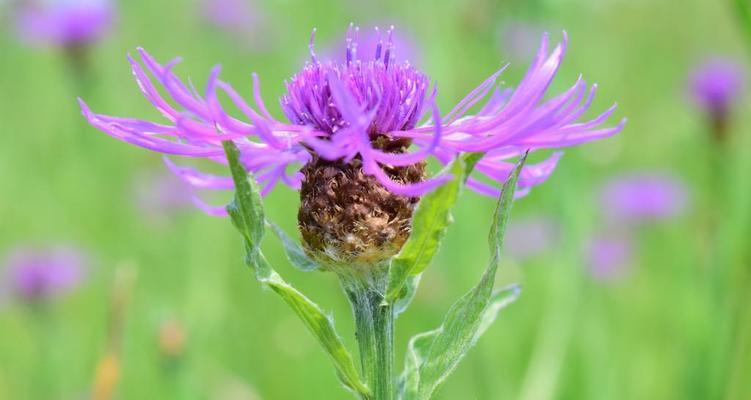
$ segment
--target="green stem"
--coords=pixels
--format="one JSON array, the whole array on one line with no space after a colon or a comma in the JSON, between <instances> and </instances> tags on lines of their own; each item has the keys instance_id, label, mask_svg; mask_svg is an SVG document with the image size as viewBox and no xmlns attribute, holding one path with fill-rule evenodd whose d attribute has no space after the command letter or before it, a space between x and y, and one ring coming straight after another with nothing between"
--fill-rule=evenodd
<instances>
[{"instance_id":1,"label":"green stem","mask_svg":"<svg viewBox=\"0 0 751 400\"><path fill-rule=\"evenodd\" d=\"M747 0L733 0L735 7L735 13L737 17L744 35L749 45L751 45L751 6Z\"/></svg>"},{"instance_id":2,"label":"green stem","mask_svg":"<svg viewBox=\"0 0 751 400\"><path fill-rule=\"evenodd\" d=\"M391 304L383 305L383 291L373 286L359 282L345 282L344 287L353 309L356 325L356 336L359 346L362 371L367 384L372 392L372 400L393 400L395 387L393 377L394 353L394 310Z\"/></svg>"}]
</instances>

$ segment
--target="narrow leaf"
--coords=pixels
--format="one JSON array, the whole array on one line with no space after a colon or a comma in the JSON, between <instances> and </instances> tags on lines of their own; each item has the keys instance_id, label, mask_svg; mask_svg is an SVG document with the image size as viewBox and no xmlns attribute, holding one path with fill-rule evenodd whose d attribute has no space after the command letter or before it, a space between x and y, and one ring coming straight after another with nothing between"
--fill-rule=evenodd
<instances>
[{"instance_id":1,"label":"narrow leaf","mask_svg":"<svg viewBox=\"0 0 751 400\"><path fill-rule=\"evenodd\" d=\"M268 286L284 300L303 322L325 350L337 370L337 376L347 388L358 394L364 399L370 399L370 392L361 379L352 357L335 330L332 318L326 315L321 308L281 278L281 276L272 269L269 277L259 279L260 282Z\"/></svg>"},{"instance_id":2,"label":"narrow leaf","mask_svg":"<svg viewBox=\"0 0 751 400\"><path fill-rule=\"evenodd\" d=\"M398 384L400 396L400 400L417 400L420 379L419 370L425 360L431 344L435 337L440 331L441 328L434 330L418 334L412 337L409 342L407 352L405 356L405 367Z\"/></svg>"},{"instance_id":3,"label":"narrow leaf","mask_svg":"<svg viewBox=\"0 0 751 400\"><path fill-rule=\"evenodd\" d=\"M518 299L521 293L521 285L515 284L508 287L498 290L494 292L487 307L482 316L475 338L477 340L483 335L496 319L499 312L504 308Z\"/></svg>"},{"instance_id":4,"label":"narrow leaf","mask_svg":"<svg viewBox=\"0 0 751 400\"><path fill-rule=\"evenodd\" d=\"M422 274L419 274L408 277L407 281L404 286L402 294L394 303L394 311L397 316L405 311L411 303L414 298L421 279Z\"/></svg>"},{"instance_id":5,"label":"narrow leaf","mask_svg":"<svg viewBox=\"0 0 751 400\"><path fill-rule=\"evenodd\" d=\"M464 182L474 166L483 155L479 153L471 153L463 157L458 158L444 169L443 173L450 173L453 177L450 181L423 197L415 209L412 219L412 230L411 235L398 254L393 258L389 271L389 279L385 301L390 303L405 295L404 287L410 277L420 274L428 265L437 251L447 228L452 222L450 210L456 202Z\"/></svg>"},{"instance_id":6,"label":"narrow leaf","mask_svg":"<svg viewBox=\"0 0 751 400\"><path fill-rule=\"evenodd\" d=\"M239 161L239 151L234 143L230 141L223 141L223 145L229 164L231 173L235 187L235 191L234 200L228 205L227 210L231 217L233 222L250 246L251 252L257 251L259 247L265 231L263 206L256 181L245 169Z\"/></svg>"},{"instance_id":7,"label":"narrow leaf","mask_svg":"<svg viewBox=\"0 0 751 400\"><path fill-rule=\"evenodd\" d=\"M283 279L266 260L259 247L265 230L265 224L261 198L254 179L239 162L239 153L233 142L225 141L223 143L236 189L234 201L227 208L233 222L243 236L246 253L246 264L254 270L257 281L270 288L284 300L301 320L322 346L333 363L339 378L346 387L356 393L363 399L370 400L371 396L369 389L363 384L352 357L335 331L332 319L317 305Z\"/></svg>"},{"instance_id":8,"label":"narrow leaf","mask_svg":"<svg viewBox=\"0 0 751 400\"><path fill-rule=\"evenodd\" d=\"M485 153L477 152L473 153L467 153L463 158L465 162L465 173L463 177L463 182L466 182L472 172L479 161L484 157Z\"/></svg>"},{"instance_id":9,"label":"narrow leaf","mask_svg":"<svg viewBox=\"0 0 751 400\"><path fill-rule=\"evenodd\" d=\"M305 272L316 270L319 266L316 262L309 258L305 252L299 244L285 233L282 228L272 222L266 221L267 224L281 241L287 258L294 267Z\"/></svg>"},{"instance_id":10,"label":"narrow leaf","mask_svg":"<svg viewBox=\"0 0 751 400\"><path fill-rule=\"evenodd\" d=\"M404 387L410 389L409 382L418 381L416 393L406 399L427 400L455 368L478 339L480 334L485 331L501 307L510 301L502 301L506 296L493 296L493 287L499 262L503 238L519 174L526 158L525 155L519 162L504 185L494 215L490 238L491 250L491 260L479 283L452 306L448 312L441 326L429 335L433 337L426 351L424 343L420 343L424 354L418 354L417 361L421 361L416 378L413 374L405 374L408 378Z\"/></svg>"},{"instance_id":11,"label":"narrow leaf","mask_svg":"<svg viewBox=\"0 0 751 400\"><path fill-rule=\"evenodd\" d=\"M433 341L438 334L442 332L442 326L438 329L418 334L412 337L409 342L407 353L405 357L405 367L399 383L399 390L401 394L400 400L411 400L418 399L418 393L420 382L419 368L424 363L428 356L428 352ZM475 341L481 337L492 324L498 315L499 311L517 299L522 289L517 284L512 286L496 291L492 296L489 304L484 311L480 319L480 323L475 334Z\"/></svg>"}]
</instances>

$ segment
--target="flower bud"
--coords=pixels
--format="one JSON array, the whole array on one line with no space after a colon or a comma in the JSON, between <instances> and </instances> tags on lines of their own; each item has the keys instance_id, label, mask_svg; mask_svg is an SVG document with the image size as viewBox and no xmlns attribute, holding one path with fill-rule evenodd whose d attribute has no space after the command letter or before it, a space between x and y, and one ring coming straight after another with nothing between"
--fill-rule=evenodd
<instances>
[{"instance_id":1,"label":"flower bud","mask_svg":"<svg viewBox=\"0 0 751 400\"><path fill-rule=\"evenodd\" d=\"M165 358L172 359L178 359L183 353L185 345L185 332L181 324L175 320L166 320L160 325L158 333L158 341L160 352Z\"/></svg>"}]
</instances>

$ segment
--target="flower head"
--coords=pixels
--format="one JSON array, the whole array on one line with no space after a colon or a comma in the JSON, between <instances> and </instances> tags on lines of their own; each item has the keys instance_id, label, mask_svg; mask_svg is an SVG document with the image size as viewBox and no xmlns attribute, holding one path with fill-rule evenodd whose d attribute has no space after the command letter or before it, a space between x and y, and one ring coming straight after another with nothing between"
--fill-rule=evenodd
<instances>
[{"instance_id":1,"label":"flower head","mask_svg":"<svg viewBox=\"0 0 751 400\"><path fill-rule=\"evenodd\" d=\"M186 332L184 326L179 320L172 318L162 321L158 329L157 336L159 349L163 357L168 361L177 361L184 353L186 342Z\"/></svg>"},{"instance_id":2,"label":"flower head","mask_svg":"<svg viewBox=\"0 0 751 400\"><path fill-rule=\"evenodd\" d=\"M44 43L62 47L72 47L88 45L101 39L111 27L114 17L114 6L110 0L47 0L39 2L31 2L21 8L17 21L19 32L23 38L33 42Z\"/></svg>"},{"instance_id":3,"label":"flower head","mask_svg":"<svg viewBox=\"0 0 751 400\"><path fill-rule=\"evenodd\" d=\"M745 74L743 68L733 60L720 58L712 58L698 65L690 75L689 89L694 102L705 112L713 137L720 143L725 141L727 133L730 115L733 105L741 96L744 86Z\"/></svg>"},{"instance_id":4,"label":"flower head","mask_svg":"<svg viewBox=\"0 0 751 400\"><path fill-rule=\"evenodd\" d=\"M590 241L587 251L587 255L591 274L596 279L606 281L618 279L623 276L628 272L628 268L633 259L633 246L631 242L627 237L621 236L614 236L604 237L595 237Z\"/></svg>"},{"instance_id":5,"label":"flower head","mask_svg":"<svg viewBox=\"0 0 751 400\"><path fill-rule=\"evenodd\" d=\"M229 28L238 30L243 29L248 29L247 25L255 22L255 17L249 2L242 0L202 0L200 4L202 16L209 22L219 27Z\"/></svg>"},{"instance_id":6,"label":"flower head","mask_svg":"<svg viewBox=\"0 0 751 400\"><path fill-rule=\"evenodd\" d=\"M615 107L586 122L579 121L591 104L596 86L589 86L580 78L570 89L545 101L544 97L565 53L566 41L550 50L546 34L525 77L515 90L503 88L497 81L503 67L474 89L447 114L441 114L436 102L437 88L426 75L407 62L396 60L392 28L382 33L372 54L360 54L357 40L359 29L350 25L343 61L320 61L315 53L313 35L309 43L310 61L286 83L287 91L279 100L287 121L279 121L270 114L262 99L257 75L253 74L253 106L249 105L232 87L218 79L219 67L213 69L202 94L180 80L173 71L177 60L162 66L143 50L138 49L145 67L129 57L133 72L144 94L167 120L167 124L95 114L81 101L82 111L92 125L121 140L165 154L205 158L225 164L222 140L233 140L241 153L241 163L256 176L264 195L280 182L296 189L302 188L301 229L308 225L315 230L314 241L327 253L331 243L350 243L352 254L361 254L363 247L383 242L391 251L398 249L409 230L411 211L419 196L449 180L445 174L425 179L424 162L429 156L446 165L463 152L485 153L475 168L493 184L470 177L468 186L484 194L495 196L513 168L515 158L530 150L566 147L613 135L622 129L623 121L615 127L601 128ZM232 189L230 178L209 175L192 168L173 166L173 171L195 187L206 189ZM542 163L526 165L519 179L522 194L550 176L561 154L555 153ZM225 111L218 97L224 94L243 115L242 120ZM163 86L178 108L163 98L154 84L154 79ZM206 212L223 215L223 209L203 205ZM361 185L380 194L359 192ZM342 194L341 186L350 187L354 192ZM342 210L351 210L351 215L341 219ZM322 209L340 213L337 219Z\"/></svg>"},{"instance_id":7,"label":"flower head","mask_svg":"<svg viewBox=\"0 0 751 400\"><path fill-rule=\"evenodd\" d=\"M554 219L542 216L538 216L515 220L510 222L505 235L505 241L504 246L508 254L512 259L523 262L554 247L560 238L560 228Z\"/></svg>"},{"instance_id":8,"label":"flower head","mask_svg":"<svg viewBox=\"0 0 751 400\"><path fill-rule=\"evenodd\" d=\"M150 171L148 173L140 174L134 179L133 192L133 196L136 204L140 210L152 220L157 220L162 217L173 214L174 212L187 207L191 207L193 199L193 193L189 185L179 179L175 175L163 171L154 173ZM166 160L169 166L174 166L168 160Z\"/></svg>"},{"instance_id":9,"label":"flower head","mask_svg":"<svg viewBox=\"0 0 751 400\"><path fill-rule=\"evenodd\" d=\"M601 206L606 217L617 222L624 223L666 219L676 217L686 210L688 202L688 194L684 183L675 177L662 173L651 172L653 173L633 173L615 177L605 184L601 190L600 197Z\"/></svg>"},{"instance_id":10,"label":"flower head","mask_svg":"<svg viewBox=\"0 0 751 400\"><path fill-rule=\"evenodd\" d=\"M7 257L6 262L7 283L10 290L21 298L28 301L36 301L45 300L70 290L77 286L84 277L84 256L76 249L66 247L40 248L20 248L15 250Z\"/></svg>"},{"instance_id":11,"label":"flower head","mask_svg":"<svg viewBox=\"0 0 751 400\"><path fill-rule=\"evenodd\" d=\"M540 27L533 23L521 20L508 20L499 27L497 37L499 45L505 57L515 62L520 61L525 62L534 56L535 49L535 45L539 37L544 30Z\"/></svg>"},{"instance_id":12,"label":"flower head","mask_svg":"<svg viewBox=\"0 0 751 400\"><path fill-rule=\"evenodd\" d=\"M733 60L721 58L712 58L696 66L690 76L690 91L696 103L712 115L723 116L728 112L733 102L738 98L742 91L745 78L743 68Z\"/></svg>"},{"instance_id":13,"label":"flower head","mask_svg":"<svg viewBox=\"0 0 751 400\"><path fill-rule=\"evenodd\" d=\"M266 31L268 27L265 21L265 13L255 0L201 0L199 12L204 21L213 26L233 36L239 41L254 48L264 47L268 46L268 35Z\"/></svg>"}]
</instances>

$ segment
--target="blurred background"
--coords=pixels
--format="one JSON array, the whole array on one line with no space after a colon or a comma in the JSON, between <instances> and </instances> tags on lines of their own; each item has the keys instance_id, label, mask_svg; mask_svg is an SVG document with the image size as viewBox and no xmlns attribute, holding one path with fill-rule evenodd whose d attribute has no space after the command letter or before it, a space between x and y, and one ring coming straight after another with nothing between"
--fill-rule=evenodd
<instances>
[{"instance_id":1,"label":"blurred background","mask_svg":"<svg viewBox=\"0 0 751 400\"><path fill-rule=\"evenodd\" d=\"M191 206L189 195L164 167L160 156L119 142L90 127L81 116L75 97L83 96L94 109L107 114L159 119L133 80L125 55L142 45L160 61L184 57L176 72L202 88L211 65L223 64L222 78L248 97L252 72L257 72L272 115L282 117L274 101L284 92L283 82L304 65L310 31L317 26L317 49L323 55L340 53L347 24L397 26L398 57L411 59L438 83L440 108L447 110L505 62L512 63L501 78L511 87L521 78L545 30L558 42L564 29L570 37L568 54L550 93L568 88L580 74L600 87L593 111L620 103L616 116L630 118L624 132L613 138L567 150L552 178L516 204L498 285L518 281L525 287L521 298L504 312L438 394L438 399L751 399L751 386L751 154L751 120L744 83L751 49L742 0L479 0L475 1L257 0L126 0L91 15L88 31L45 29L57 16L44 13L45 1L0 1L0 316L0 399L348 399L319 346L279 298L261 288L243 264L239 238L228 220L206 216ZM397 324L398 369L410 335L437 327L449 305L477 281L487 261L486 234L495 200L465 191L455 211L455 221L414 302ZM301 272L290 267L275 239L265 241L265 253L280 273L333 314L349 349L356 349L349 307L333 274ZM266 198L267 214L289 232L296 232L297 192L281 187ZM102 1L80 0L95 8Z\"/></svg>"}]
</instances>

